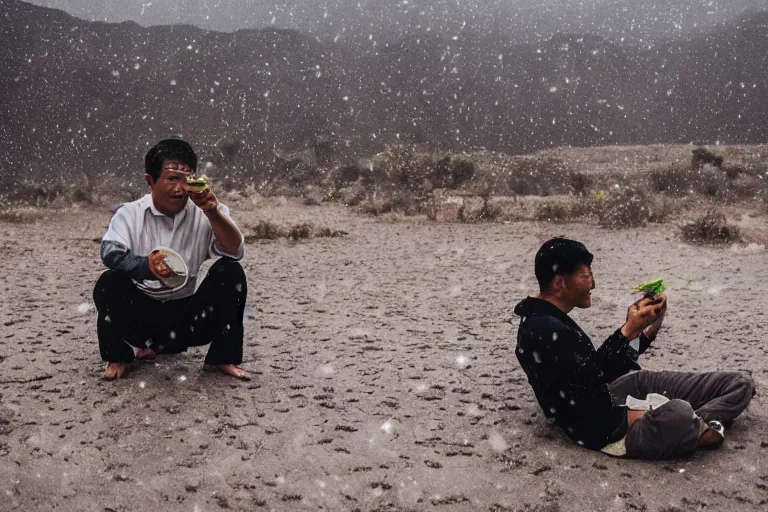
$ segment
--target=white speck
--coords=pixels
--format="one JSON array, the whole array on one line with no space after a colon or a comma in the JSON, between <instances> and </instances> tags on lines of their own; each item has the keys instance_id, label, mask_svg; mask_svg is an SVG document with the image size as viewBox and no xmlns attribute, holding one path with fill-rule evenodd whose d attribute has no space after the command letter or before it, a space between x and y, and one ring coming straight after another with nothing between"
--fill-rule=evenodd
<instances>
[{"instance_id":1,"label":"white speck","mask_svg":"<svg viewBox=\"0 0 768 512\"><path fill-rule=\"evenodd\" d=\"M492 432L489 436L489 442L493 450L497 452L504 452L508 447L508 445L504 438L497 432Z\"/></svg>"},{"instance_id":2,"label":"white speck","mask_svg":"<svg viewBox=\"0 0 768 512\"><path fill-rule=\"evenodd\" d=\"M279 476L275 478L276 483L283 485L286 481L285 477L281 476Z\"/></svg>"},{"instance_id":3,"label":"white speck","mask_svg":"<svg viewBox=\"0 0 768 512\"><path fill-rule=\"evenodd\" d=\"M169 338L170 336L170 339L174 340L176 339L176 335L175 331L170 331Z\"/></svg>"},{"instance_id":4,"label":"white speck","mask_svg":"<svg viewBox=\"0 0 768 512\"><path fill-rule=\"evenodd\" d=\"M723 290L727 289L727 286L718 285L720 286L715 286L709 287L706 291L707 294L712 295L719 295Z\"/></svg>"},{"instance_id":5,"label":"white speck","mask_svg":"<svg viewBox=\"0 0 768 512\"><path fill-rule=\"evenodd\" d=\"M230 324L227 324L226 327L227 330L231 330L231 328Z\"/></svg>"},{"instance_id":6,"label":"white speck","mask_svg":"<svg viewBox=\"0 0 768 512\"><path fill-rule=\"evenodd\" d=\"M78 313L83 314L87 313L90 310L91 306L89 303L83 303L79 305L78 304L77 309Z\"/></svg>"},{"instance_id":7,"label":"white speck","mask_svg":"<svg viewBox=\"0 0 768 512\"><path fill-rule=\"evenodd\" d=\"M552 340L557 342L558 336L557 332L553 332L552 336Z\"/></svg>"},{"instance_id":8,"label":"white speck","mask_svg":"<svg viewBox=\"0 0 768 512\"><path fill-rule=\"evenodd\" d=\"M539 364L542 362L542 359L540 355L537 351L533 351L532 354L535 362Z\"/></svg>"},{"instance_id":9,"label":"white speck","mask_svg":"<svg viewBox=\"0 0 768 512\"><path fill-rule=\"evenodd\" d=\"M562 399L563 397L563 400L566 396L565 392L562 390L560 390L559 394Z\"/></svg>"},{"instance_id":10,"label":"white speck","mask_svg":"<svg viewBox=\"0 0 768 512\"><path fill-rule=\"evenodd\" d=\"M380 429L387 434L391 434L394 430L394 425L391 419L390 419L385 422L385 423L381 425Z\"/></svg>"},{"instance_id":11,"label":"white speck","mask_svg":"<svg viewBox=\"0 0 768 512\"><path fill-rule=\"evenodd\" d=\"M479 408L478 405L474 404L470 404L467 408L467 414L470 416L477 417L481 417L485 415Z\"/></svg>"},{"instance_id":12,"label":"white speck","mask_svg":"<svg viewBox=\"0 0 768 512\"><path fill-rule=\"evenodd\" d=\"M455 297L459 296L462 292L462 288L460 285L456 285L451 288L450 293L450 297Z\"/></svg>"},{"instance_id":13,"label":"white speck","mask_svg":"<svg viewBox=\"0 0 768 512\"><path fill-rule=\"evenodd\" d=\"M179 377L179 381L183 382L187 380L187 377L183 375L182 375L180 376Z\"/></svg>"},{"instance_id":14,"label":"white speck","mask_svg":"<svg viewBox=\"0 0 768 512\"><path fill-rule=\"evenodd\" d=\"M316 372L316 376L327 378L331 377L335 374L335 370L333 365L329 363L320 366Z\"/></svg>"},{"instance_id":15,"label":"white speck","mask_svg":"<svg viewBox=\"0 0 768 512\"><path fill-rule=\"evenodd\" d=\"M556 412L556 408L551 406L549 410L551 414L555 414Z\"/></svg>"},{"instance_id":16,"label":"white speck","mask_svg":"<svg viewBox=\"0 0 768 512\"><path fill-rule=\"evenodd\" d=\"M315 480L316 486L317 484L321 489L326 487L327 484L324 481L320 480Z\"/></svg>"},{"instance_id":17,"label":"white speck","mask_svg":"<svg viewBox=\"0 0 768 512\"><path fill-rule=\"evenodd\" d=\"M146 383L144 381L140 381L142 382L139 382L139 386L142 390L143 389L146 387Z\"/></svg>"},{"instance_id":18,"label":"white speck","mask_svg":"<svg viewBox=\"0 0 768 512\"><path fill-rule=\"evenodd\" d=\"M558 90L556 86L551 86L553 87L550 87L549 91L550 93L554 93Z\"/></svg>"},{"instance_id":19,"label":"white speck","mask_svg":"<svg viewBox=\"0 0 768 512\"><path fill-rule=\"evenodd\" d=\"M107 315L104 317L104 321L108 323L111 323L111 319L109 315Z\"/></svg>"},{"instance_id":20,"label":"white speck","mask_svg":"<svg viewBox=\"0 0 768 512\"><path fill-rule=\"evenodd\" d=\"M170 83L170 85L175 86L177 84L176 80L171 80Z\"/></svg>"},{"instance_id":21,"label":"white speck","mask_svg":"<svg viewBox=\"0 0 768 512\"><path fill-rule=\"evenodd\" d=\"M456 357L455 362L457 366L461 369L463 369L467 367L469 363L469 359L466 355L461 354L460 355Z\"/></svg>"},{"instance_id":22,"label":"white speck","mask_svg":"<svg viewBox=\"0 0 768 512\"><path fill-rule=\"evenodd\" d=\"M415 388L417 393L420 393L425 391L428 389L428 385L423 383L419 383Z\"/></svg>"},{"instance_id":23,"label":"white speck","mask_svg":"<svg viewBox=\"0 0 768 512\"><path fill-rule=\"evenodd\" d=\"M242 283L237 283L235 286L236 291L238 292L242 292L243 286L242 288Z\"/></svg>"},{"instance_id":24,"label":"white speck","mask_svg":"<svg viewBox=\"0 0 768 512\"><path fill-rule=\"evenodd\" d=\"M684 473L686 470L683 468L682 468L678 470L680 474L681 473Z\"/></svg>"}]
</instances>

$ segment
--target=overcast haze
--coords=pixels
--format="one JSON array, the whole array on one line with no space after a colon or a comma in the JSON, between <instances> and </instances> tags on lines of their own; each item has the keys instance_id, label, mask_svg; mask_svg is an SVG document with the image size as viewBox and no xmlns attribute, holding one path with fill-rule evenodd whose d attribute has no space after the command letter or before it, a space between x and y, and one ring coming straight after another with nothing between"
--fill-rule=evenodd
<instances>
[{"instance_id":1,"label":"overcast haze","mask_svg":"<svg viewBox=\"0 0 768 512\"><path fill-rule=\"evenodd\" d=\"M556 31L594 32L610 37L642 40L651 37L676 35L692 29L703 28L738 15L746 9L768 9L768 0L649 0L641 2L630 0L489 0L478 2L451 0L297 0L283 2L246 0L33 0L35 4L59 8L75 16L90 20L114 22L132 20L146 26L150 25L183 23L220 31L233 31L244 28L259 28L272 25L284 28L293 28L326 38L366 36L367 32L399 35L416 30L435 30L448 31L466 28L482 31L497 29L522 38L545 37Z\"/></svg>"}]
</instances>

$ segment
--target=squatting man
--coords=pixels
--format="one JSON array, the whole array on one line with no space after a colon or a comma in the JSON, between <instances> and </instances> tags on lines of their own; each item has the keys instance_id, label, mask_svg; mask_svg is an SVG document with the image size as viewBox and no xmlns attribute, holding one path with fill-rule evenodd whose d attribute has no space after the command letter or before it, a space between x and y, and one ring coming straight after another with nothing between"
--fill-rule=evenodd
<instances>
[{"instance_id":1,"label":"squatting man","mask_svg":"<svg viewBox=\"0 0 768 512\"><path fill-rule=\"evenodd\" d=\"M240 262L244 253L243 236L232 220L227 207L219 202L211 189L193 182L194 187L187 184L197 171L197 157L192 147L184 140L166 139L151 148L145 158L145 178L151 192L136 201L124 204L116 211L101 242L100 256L107 270L98 278L93 295L98 314L97 331L101 358L108 363L103 378L112 379L124 376L135 359L153 359L159 354L180 353L193 346L210 345L205 360L205 369L248 380L248 375L239 367L243 357L243 318L247 292L246 276ZM211 267L196 291L198 274L203 262L210 258L219 258Z\"/></svg>"}]
</instances>

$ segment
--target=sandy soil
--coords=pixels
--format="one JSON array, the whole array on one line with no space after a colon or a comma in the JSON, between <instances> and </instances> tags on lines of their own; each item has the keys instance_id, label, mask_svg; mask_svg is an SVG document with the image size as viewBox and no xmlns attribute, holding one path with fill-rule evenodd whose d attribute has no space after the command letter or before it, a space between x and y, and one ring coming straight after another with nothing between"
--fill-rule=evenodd
<instances>
[{"instance_id":1,"label":"sandy soil","mask_svg":"<svg viewBox=\"0 0 768 512\"><path fill-rule=\"evenodd\" d=\"M768 383L766 333L768 298L759 282L768 272L763 248L698 248L680 243L672 226L613 232L589 226L528 223L461 225L362 217L335 206L304 207L292 202L270 205L230 204L241 226L269 218L289 225L304 219L350 233L345 238L250 243L244 263L250 286L244 367L256 377L248 384L201 372L203 350L141 363L129 378L114 383L99 380L104 366L98 355L91 289L101 270L97 242L112 215L107 207L52 213L36 224L0 224L0 252L7 265L0 296L0 510L134 511L299 510L610 510L760 510L768 501L768 413L762 391ZM633 284L661 276L671 284L668 328L641 362L646 369L712 370L736 369L753 375L759 394L728 435L724 448L688 459L658 463L619 460L578 448L545 424L512 351L517 322L509 323L515 302L535 291L531 256L543 240L558 234L583 239L596 255L594 307L574 315L597 342L621 324Z\"/></svg>"}]
</instances>

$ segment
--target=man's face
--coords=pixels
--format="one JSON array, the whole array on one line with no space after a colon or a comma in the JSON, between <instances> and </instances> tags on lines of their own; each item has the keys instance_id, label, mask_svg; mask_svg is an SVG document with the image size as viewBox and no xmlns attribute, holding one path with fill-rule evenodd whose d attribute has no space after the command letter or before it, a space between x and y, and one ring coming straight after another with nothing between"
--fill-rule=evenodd
<instances>
[{"instance_id":1,"label":"man's face","mask_svg":"<svg viewBox=\"0 0 768 512\"><path fill-rule=\"evenodd\" d=\"M186 185L187 178L193 174L193 169L183 162L178 160L165 160L161 168L161 173L156 181L148 173L146 176L147 183L150 185L153 201L156 208L161 212L172 217L184 209L188 200Z\"/></svg>"},{"instance_id":2,"label":"man's face","mask_svg":"<svg viewBox=\"0 0 768 512\"><path fill-rule=\"evenodd\" d=\"M580 265L575 272L565 277L563 289L563 298L569 302L573 307L588 308L591 306L591 292L595 287L595 282L591 268L586 265Z\"/></svg>"}]
</instances>

